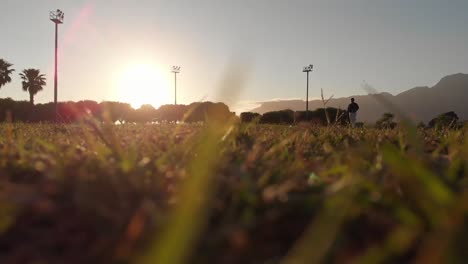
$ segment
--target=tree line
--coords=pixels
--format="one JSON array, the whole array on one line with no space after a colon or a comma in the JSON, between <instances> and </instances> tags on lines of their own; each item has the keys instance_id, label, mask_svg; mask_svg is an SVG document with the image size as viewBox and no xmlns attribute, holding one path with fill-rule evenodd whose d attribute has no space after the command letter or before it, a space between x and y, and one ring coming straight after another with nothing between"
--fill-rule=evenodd
<instances>
[{"instance_id":1,"label":"tree line","mask_svg":"<svg viewBox=\"0 0 468 264\"><path fill-rule=\"evenodd\" d=\"M347 111L335 108L329 107L327 108L319 108L314 111L310 111L307 113L304 111L300 111L284 110L267 112L262 114L251 112L244 112L240 114L240 122L245 123L274 124L283 124L290 125L305 122L323 126L332 125L349 125L349 119ZM439 115L430 120L429 124L419 123L418 127L422 128L449 129L457 129L462 127L466 122L460 121L458 116L455 112L451 111ZM372 126L379 129L395 129L398 125L394 114L390 113L384 113L380 119ZM357 123L357 126L363 126L363 123Z\"/></svg>"},{"instance_id":2,"label":"tree line","mask_svg":"<svg viewBox=\"0 0 468 264\"><path fill-rule=\"evenodd\" d=\"M88 118L92 118L103 121L110 121L116 123L140 123L163 122L191 122L224 121L235 116L224 103L202 102L198 102L187 105L163 105L157 109L150 105L143 105L137 109L132 108L130 104L118 102L105 101L100 103L95 101L87 100L76 102L59 102L57 106L58 115L56 120L55 104L51 103L39 104L33 105L26 101L16 101L10 98L0 99L0 122L8 121L19 122L56 122L69 123L79 121Z\"/></svg>"},{"instance_id":3,"label":"tree line","mask_svg":"<svg viewBox=\"0 0 468 264\"><path fill-rule=\"evenodd\" d=\"M41 91L46 84L46 76L37 69L29 68L22 71L19 75L22 81L22 89L30 94L30 98L29 102L23 101L16 101L10 98L0 99L0 121L4 121L8 119L12 121L31 122L74 122L84 118L108 119L113 122L117 122L126 123L131 122L136 123L159 122L201 122L211 120L218 120L222 121L234 116L226 105L222 103L203 102L186 105L164 105L157 109L150 105L144 105L137 109L133 109L128 103L112 102L104 102L98 103L94 101L88 100L76 102L59 102L57 105L57 114L54 103L39 104L34 105L34 96ZM3 59L0 59L0 88L11 82L14 70L12 64Z\"/></svg>"},{"instance_id":4,"label":"tree line","mask_svg":"<svg viewBox=\"0 0 468 264\"><path fill-rule=\"evenodd\" d=\"M297 111L287 110L275 111L267 112L261 115L261 114L250 112L244 112L240 114L240 120L244 123L257 122L261 124L293 124L303 122L308 122L317 125L322 125L322 126L334 124L345 125L349 123L347 111L335 108L328 107L326 108L319 108L313 111Z\"/></svg>"}]
</instances>

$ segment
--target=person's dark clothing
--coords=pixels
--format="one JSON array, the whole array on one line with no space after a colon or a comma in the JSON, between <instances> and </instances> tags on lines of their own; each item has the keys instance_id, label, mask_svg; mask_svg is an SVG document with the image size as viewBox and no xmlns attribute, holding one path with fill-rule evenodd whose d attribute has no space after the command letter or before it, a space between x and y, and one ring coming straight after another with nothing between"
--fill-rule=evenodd
<instances>
[{"instance_id":1,"label":"person's dark clothing","mask_svg":"<svg viewBox=\"0 0 468 264\"><path fill-rule=\"evenodd\" d=\"M348 108L348 112L351 113L356 113L359 109L359 105L357 103L353 102L354 103L349 104Z\"/></svg>"}]
</instances>

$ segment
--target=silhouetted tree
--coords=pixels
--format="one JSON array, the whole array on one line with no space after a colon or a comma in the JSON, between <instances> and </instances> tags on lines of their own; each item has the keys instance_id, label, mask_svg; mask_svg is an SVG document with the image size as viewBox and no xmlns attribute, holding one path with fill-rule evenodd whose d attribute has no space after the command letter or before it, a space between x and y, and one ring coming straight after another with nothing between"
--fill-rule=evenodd
<instances>
[{"instance_id":1,"label":"silhouetted tree","mask_svg":"<svg viewBox=\"0 0 468 264\"><path fill-rule=\"evenodd\" d=\"M99 110L99 105L96 101L86 100L85 101L73 102L62 102L58 103L58 110L61 123L62 122L74 122L82 119L86 117L95 117Z\"/></svg>"},{"instance_id":2,"label":"silhouetted tree","mask_svg":"<svg viewBox=\"0 0 468 264\"><path fill-rule=\"evenodd\" d=\"M188 107L189 106L177 104L179 105L163 105L159 107L156 111L156 119L161 122L173 122L182 121L186 112L187 112Z\"/></svg>"},{"instance_id":3,"label":"silhouetted tree","mask_svg":"<svg viewBox=\"0 0 468 264\"><path fill-rule=\"evenodd\" d=\"M17 102L10 98L6 98L4 99L0 99L0 121L6 121L7 117L7 113L9 113L9 117L11 117L13 122L16 119L17 109L16 109L19 102Z\"/></svg>"},{"instance_id":4,"label":"silhouetted tree","mask_svg":"<svg viewBox=\"0 0 468 264\"><path fill-rule=\"evenodd\" d=\"M259 113L247 112L243 112L242 114L241 112L240 118L242 123L248 123L252 122L256 120L259 120L261 116Z\"/></svg>"},{"instance_id":5,"label":"silhouetted tree","mask_svg":"<svg viewBox=\"0 0 468 264\"><path fill-rule=\"evenodd\" d=\"M126 121L130 122L141 123L146 123L150 122L155 121L156 117L156 110L152 105L148 104L143 104L140 108L133 111L131 115L129 115Z\"/></svg>"},{"instance_id":6,"label":"silhouetted tree","mask_svg":"<svg viewBox=\"0 0 468 264\"><path fill-rule=\"evenodd\" d=\"M48 102L50 103L31 105L33 104L28 103L29 107L33 110L30 113L24 121L37 122L54 122L56 118L55 105L53 102ZM58 103L58 107L59 115L60 116L64 115L63 110L64 106L63 105L68 103ZM65 119L61 117L59 120L61 122L71 122L71 120Z\"/></svg>"},{"instance_id":7,"label":"silhouetted tree","mask_svg":"<svg viewBox=\"0 0 468 264\"><path fill-rule=\"evenodd\" d=\"M459 120L458 116L455 112L451 111L450 112L444 113L431 120L428 124L428 127L431 128L441 129L444 128L456 128L458 125L458 120Z\"/></svg>"},{"instance_id":8,"label":"silhouetted tree","mask_svg":"<svg viewBox=\"0 0 468 264\"><path fill-rule=\"evenodd\" d=\"M189 105L184 115L183 121L188 122L205 122L216 121L221 122L227 120L235 114L230 112L228 106L223 103L203 102L197 102Z\"/></svg>"},{"instance_id":9,"label":"silhouetted tree","mask_svg":"<svg viewBox=\"0 0 468 264\"><path fill-rule=\"evenodd\" d=\"M296 123L305 122L309 122L318 125L322 125L322 126L339 124L340 125L346 125L348 121L347 115L346 111L331 107L325 108L319 108L313 111L309 111L307 115L305 111L296 111L294 114L294 122Z\"/></svg>"},{"instance_id":10,"label":"silhouetted tree","mask_svg":"<svg viewBox=\"0 0 468 264\"><path fill-rule=\"evenodd\" d=\"M290 124L294 123L294 111L290 110L282 110L280 111L276 111L268 112L263 114L260 119L260 123L265 124Z\"/></svg>"},{"instance_id":11,"label":"silhouetted tree","mask_svg":"<svg viewBox=\"0 0 468 264\"><path fill-rule=\"evenodd\" d=\"M39 69L25 69L20 74L22 81L22 86L23 90L29 92L30 96L30 101L31 105L34 105L34 97L39 91L43 90L43 86L46 85L46 81L45 74L41 74Z\"/></svg>"},{"instance_id":12,"label":"silhouetted tree","mask_svg":"<svg viewBox=\"0 0 468 264\"><path fill-rule=\"evenodd\" d=\"M115 122L117 121L121 123L130 121L131 117L134 113L135 110L127 103L116 102L104 101L106 102L101 102L99 105L99 110L95 112L95 117L102 120L103 119L110 119L110 121Z\"/></svg>"},{"instance_id":13,"label":"silhouetted tree","mask_svg":"<svg viewBox=\"0 0 468 264\"><path fill-rule=\"evenodd\" d=\"M13 65L2 59L0 59L0 88L11 81L11 76L10 76L14 70L15 69L10 69L11 65L12 67Z\"/></svg>"},{"instance_id":14,"label":"silhouetted tree","mask_svg":"<svg viewBox=\"0 0 468 264\"><path fill-rule=\"evenodd\" d=\"M396 123L392 120L394 120L394 115L391 113L384 113L382 117L376 123L376 127L380 129L392 129L396 127Z\"/></svg>"},{"instance_id":15,"label":"silhouetted tree","mask_svg":"<svg viewBox=\"0 0 468 264\"><path fill-rule=\"evenodd\" d=\"M420 121L417 125L417 128L422 129L426 128L426 126L424 122Z\"/></svg>"},{"instance_id":16,"label":"silhouetted tree","mask_svg":"<svg viewBox=\"0 0 468 264\"><path fill-rule=\"evenodd\" d=\"M221 122L225 122L235 115L235 113L231 112L229 108L226 104L218 102L219 103L208 102L204 102L203 101L202 106L204 109L205 113L204 120L202 121L208 122L212 121Z\"/></svg>"}]
</instances>

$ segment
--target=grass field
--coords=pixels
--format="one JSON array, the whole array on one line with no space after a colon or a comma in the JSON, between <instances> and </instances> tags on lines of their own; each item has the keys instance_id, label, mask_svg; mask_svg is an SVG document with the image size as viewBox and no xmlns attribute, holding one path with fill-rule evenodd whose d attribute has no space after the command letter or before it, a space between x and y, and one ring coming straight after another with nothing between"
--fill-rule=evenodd
<instances>
[{"instance_id":1,"label":"grass field","mask_svg":"<svg viewBox=\"0 0 468 264\"><path fill-rule=\"evenodd\" d=\"M468 256L468 143L466 130L417 130L408 126L396 130L357 129L330 127L246 125L231 124L205 125L172 124L158 125L114 125L90 122L77 125L0 124L0 263L315 263L319 262L336 263L454 263L463 262Z\"/></svg>"}]
</instances>

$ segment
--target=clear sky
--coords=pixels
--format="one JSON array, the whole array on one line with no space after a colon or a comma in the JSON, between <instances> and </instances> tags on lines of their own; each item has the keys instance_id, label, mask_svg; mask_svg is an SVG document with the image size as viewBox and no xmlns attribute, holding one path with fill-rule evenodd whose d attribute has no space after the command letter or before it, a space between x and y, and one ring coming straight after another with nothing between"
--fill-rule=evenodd
<instances>
[{"instance_id":1,"label":"clear sky","mask_svg":"<svg viewBox=\"0 0 468 264\"><path fill-rule=\"evenodd\" d=\"M14 64L16 70L13 82L0 89L0 97L28 100L28 94L22 91L18 72L25 68L39 68L47 75L48 85L36 97L36 102L53 101L54 24L48 19L50 10L61 9L65 12L65 23L59 27L59 100L116 100L157 105L173 102L173 77L170 72L172 65L181 65L181 72L178 76L178 103L206 100L249 103L274 99L305 98L305 77L302 67L310 63L315 66L310 79L310 97L320 97L320 87L329 95L339 97L366 93L361 87L364 80L379 90L394 94L416 86L433 86L442 76L461 72L468 73L468 0L458 0L277 0L111 0L0 0L0 57ZM238 63L244 70L246 80L238 94L220 93L219 89L234 63Z\"/></svg>"}]
</instances>

